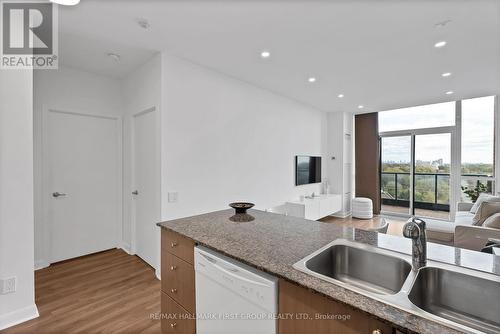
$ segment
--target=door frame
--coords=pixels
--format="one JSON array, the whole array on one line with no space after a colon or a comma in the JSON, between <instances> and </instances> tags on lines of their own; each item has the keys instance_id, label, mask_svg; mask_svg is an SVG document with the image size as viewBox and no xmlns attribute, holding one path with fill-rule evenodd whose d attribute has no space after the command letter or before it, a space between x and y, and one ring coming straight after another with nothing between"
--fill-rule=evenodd
<instances>
[{"instance_id":1,"label":"door frame","mask_svg":"<svg viewBox=\"0 0 500 334\"><path fill-rule=\"evenodd\" d=\"M41 171L40 193L38 198L40 209L40 230L42 234L41 242L43 263L39 266L49 266L52 262L52 254L50 245L52 241L51 231L53 226L50 220L49 209L50 205L49 200L50 189L49 180L49 163L47 158L49 150L48 143L48 117L50 112L80 116L114 120L117 129L116 138L117 143L116 162L118 170L115 176L117 186L116 191L117 201L115 229L115 237L114 244L119 247L122 239L123 227L123 144L122 136L123 134L122 117L115 115L105 115L79 110L76 108L60 108L43 105L42 107L40 128L41 134L41 142L39 156L39 164Z\"/></svg>"},{"instance_id":2,"label":"door frame","mask_svg":"<svg viewBox=\"0 0 500 334\"><path fill-rule=\"evenodd\" d=\"M136 202L132 194L132 191L136 190L136 183L135 176L136 172L135 157L135 141L136 137L135 128L135 121L138 117L148 113L153 112L156 126L154 128L156 145L155 156L156 176L158 187L156 197L158 221L161 219L161 136L161 122L159 108L155 105L152 106L135 113L130 116L130 132L131 136L130 143L131 147L130 152L130 174L130 188L127 194L131 208L130 213L131 230L130 247L131 254L136 254L137 248L137 239ZM155 265L155 274L159 280L161 276L160 269L161 261L160 257L161 253L160 246L161 240L161 235L159 232L156 240L157 256L157 262Z\"/></svg>"},{"instance_id":3,"label":"door frame","mask_svg":"<svg viewBox=\"0 0 500 334\"><path fill-rule=\"evenodd\" d=\"M382 138L410 136L411 140L410 183L410 214L404 214L381 211L381 214L396 216L407 217L413 216L414 210L414 198L415 156L415 137L419 135L444 134L449 133L450 135L450 185L450 220L454 221L456 210L454 203L456 203L460 197L460 192L459 188L461 179L461 159L460 155L461 133L460 123L461 113L461 104L457 101L455 115L456 119L455 126L450 126L430 128L417 129L394 131L380 132L379 137L381 144L380 150L382 150ZM380 170L379 178L381 178L382 170ZM439 220L439 218L430 218L432 219Z\"/></svg>"}]
</instances>

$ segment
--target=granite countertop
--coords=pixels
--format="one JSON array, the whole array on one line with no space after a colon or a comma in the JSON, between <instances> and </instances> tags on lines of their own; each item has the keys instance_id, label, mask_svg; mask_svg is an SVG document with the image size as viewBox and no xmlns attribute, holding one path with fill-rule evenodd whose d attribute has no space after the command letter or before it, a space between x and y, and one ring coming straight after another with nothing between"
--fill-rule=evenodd
<instances>
[{"instance_id":1,"label":"granite countertop","mask_svg":"<svg viewBox=\"0 0 500 334\"><path fill-rule=\"evenodd\" d=\"M345 239L363 243L411 255L411 241L405 238L339 226L335 224L308 220L250 209L248 213L255 219L249 222L234 222L228 219L234 214L234 210L230 209L205 214L158 223L158 226L171 230L194 240L198 243L256 268L310 289L336 300L352 306L398 326L419 333L444 333L449 334L461 332L439 323L387 304L336 284L325 281L302 272L293 268L293 264L336 239ZM428 259L500 275L500 257L462 249L429 243L428 248Z\"/></svg>"}]
</instances>

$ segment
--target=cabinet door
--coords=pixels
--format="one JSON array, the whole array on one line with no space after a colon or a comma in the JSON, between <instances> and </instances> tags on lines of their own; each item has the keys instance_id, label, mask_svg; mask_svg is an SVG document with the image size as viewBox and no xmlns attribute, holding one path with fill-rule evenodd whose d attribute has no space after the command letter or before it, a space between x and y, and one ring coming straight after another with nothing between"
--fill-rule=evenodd
<instances>
[{"instance_id":1,"label":"cabinet door","mask_svg":"<svg viewBox=\"0 0 500 334\"><path fill-rule=\"evenodd\" d=\"M321 218L320 215L320 200L314 199L305 199L305 219L314 220Z\"/></svg>"},{"instance_id":2,"label":"cabinet door","mask_svg":"<svg viewBox=\"0 0 500 334\"><path fill-rule=\"evenodd\" d=\"M362 312L355 309L334 301L323 296L283 280L279 280L279 312L280 316L278 328L280 334L299 334L303 333L326 334L370 334L374 333L387 334L392 334L392 327Z\"/></svg>"},{"instance_id":3,"label":"cabinet door","mask_svg":"<svg viewBox=\"0 0 500 334\"><path fill-rule=\"evenodd\" d=\"M195 331L196 322L193 313L188 312L166 294L162 292L161 297L161 307L163 316L161 322L161 326L162 334L175 334L173 333L182 334L195 334L196 330Z\"/></svg>"}]
</instances>

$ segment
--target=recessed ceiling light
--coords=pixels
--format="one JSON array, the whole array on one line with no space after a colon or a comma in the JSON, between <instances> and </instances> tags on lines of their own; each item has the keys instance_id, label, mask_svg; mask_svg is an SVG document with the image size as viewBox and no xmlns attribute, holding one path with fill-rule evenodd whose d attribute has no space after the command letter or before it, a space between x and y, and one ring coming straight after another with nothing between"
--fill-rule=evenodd
<instances>
[{"instance_id":1,"label":"recessed ceiling light","mask_svg":"<svg viewBox=\"0 0 500 334\"><path fill-rule=\"evenodd\" d=\"M451 76L452 73L450 72L446 72L441 74L443 78L444 77L448 77Z\"/></svg>"},{"instance_id":2,"label":"recessed ceiling light","mask_svg":"<svg viewBox=\"0 0 500 334\"><path fill-rule=\"evenodd\" d=\"M308 80L309 83L313 83L316 82L317 79L314 77L309 77Z\"/></svg>"},{"instance_id":3,"label":"recessed ceiling light","mask_svg":"<svg viewBox=\"0 0 500 334\"><path fill-rule=\"evenodd\" d=\"M261 55L261 58L269 58L271 54L270 53L269 51L262 51L260 55Z\"/></svg>"},{"instance_id":4,"label":"recessed ceiling light","mask_svg":"<svg viewBox=\"0 0 500 334\"><path fill-rule=\"evenodd\" d=\"M338 98L343 98L344 96L344 94L340 94L339 93Z\"/></svg>"},{"instance_id":5,"label":"recessed ceiling light","mask_svg":"<svg viewBox=\"0 0 500 334\"><path fill-rule=\"evenodd\" d=\"M358 109L362 109L365 107L362 105L358 105Z\"/></svg>"},{"instance_id":6,"label":"recessed ceiling light","mask_svg":"<svg viewBox=\"0 0 500 334\"><path fill-rule=\"evenodd\" d=\"M121 57L119 54L113 53L108 53L107 56L110 57L113 61L118 62L120 61Z\"/></svg>"},{"instance_id":7,"label":"recessed ceiling light","mask_svg":"<svg viewBox=\"0 0 500 334\"><path fill-rule=\"evenodd\" d=\"M449 95L451 95L455 93L452 91L448 91L444 94Z\"/></svg>"},{"instance_id":8,"label":"recessed ceiling light","mask_svg":"<svg viewBox=\"0 0 500 334\"><path fill-rule=\"evenodd\" d=\"M137 23L140 27L144 29L148 29L150 28L150 24L148 20L144 18L139 18L138 20L137 18Z\"/></svg>"},{"instance_id":9,"label":"recessed ceiling light","mask_svg":"<svg viewBox=\"0 0 500 334\"><path fill-rule=\"evenodd\" d=\"M440 41L436 43L435 42L434 47L439 48L443 47L448 43L445 41Z\"/></svg>"}]
</instances>

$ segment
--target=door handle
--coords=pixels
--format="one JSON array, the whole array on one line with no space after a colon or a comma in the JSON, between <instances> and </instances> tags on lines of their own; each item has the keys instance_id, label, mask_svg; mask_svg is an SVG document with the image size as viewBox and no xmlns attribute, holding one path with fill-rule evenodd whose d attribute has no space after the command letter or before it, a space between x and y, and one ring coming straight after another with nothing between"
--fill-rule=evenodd
<instances>
[{"instance_id":1,"label":"door handle","mask_svg":"<svg viewBox=\"0 0 500 334\"><path fill-rule=\"evenodd\" d=\"M56 192L52 193L52 196L56 198L61 197L67 196L67 194L63 193Z\"/></svg>"},{"instance_id":2,"label":"door handle","mask_svg":"<svg viewBox=\"0 0 500 334\"><path fill-rule=\"evenodd\" d=\"M131 193L134 195L138 195L139 194L138 190L136 190Z\"/></svg>"}]
</instances>

